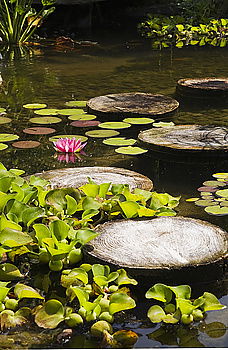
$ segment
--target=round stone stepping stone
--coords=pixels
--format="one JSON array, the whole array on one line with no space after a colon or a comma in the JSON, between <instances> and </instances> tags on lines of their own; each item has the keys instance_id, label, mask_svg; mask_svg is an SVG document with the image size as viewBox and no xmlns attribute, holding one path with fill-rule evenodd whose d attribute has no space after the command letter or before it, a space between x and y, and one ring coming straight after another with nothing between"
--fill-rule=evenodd
<instances>
[{"instance_id":1,"label":"round stone stepping stone","mask_svg":"<svg viewBox=\"0 0 228 350\"><path fill-rule=\"evenodd\" d=\"M224 153L224 156L228 150L228 127L223 127L192 125L175 125L177 126L166 128L154 128L143 131L138 135L139 140L141 141L146 148L150 148L159 150L163 150L190 151L192 152L197 151L220 152L220 154Z\"/></svg>"},{"instance_id":2,"label":"round stone stepping stone","mask_svg":"<svg viewBox=\"0 0 228 350\"><path fill-rule=\"evenodd\" d=\"M206 78L198 78L182 79L178 80L176 90L179 95L186 97L206 98L211 97L227 97L228 95L228 78L216 77L208 77Z\"/></svg>"},{"instance_id":3,"label":"round stone stepping stone","mask_svg":"<svg viewBox=\"0 0 228 350\"><path fill-rule=\"evenodd\" d=\"M89 177L98 184L110 182L114 184L128 184L132 189L137 187L146 190L150 190L153 188L153 184L151 180L147 177L143 175L136 172L121 168L111 167L80 167L78 168L69 168L54 170L47 171L40 173L36 173L35 175L43 178L51 182L52 189L53 188L68 187L72 187L76 188L88 183L88 177Z\"/></svg>"},{"instance_id":4,"label":"round stone stepping stone","mask_svg":"<svg viewBox=\"0 0 228 350\"><path fill-rule=\"evenodd\" d=\"M130 93L111 94L97 97L90 99L87 103L88 112L103 116L111 115L122 116L122 117L129 116L139 117L140 116L159 116L167 114L173 112L178 108L179 104L176 100L164 95L145 93L138 92Z\"/></svg>"},{"instance_id":5,"label":"round stone stepping stone","mask_svg":"<svg viewBox=\"0 0 228 350\"><path fill-rule=\"evenodd\" d=\"M219 261L225 257L227 253L228 244L227 233L220 228L207 222L201 220L183 217L161 217L159 218L144 220L122 220L107 222L97 226L96 231L100 233L89 245L88 250L88 254L105 262L131 269L135 272L149 274L154 270L166 270L179 269L183 267L192 267L209 264Z\"/></svg>"}]
</instances>

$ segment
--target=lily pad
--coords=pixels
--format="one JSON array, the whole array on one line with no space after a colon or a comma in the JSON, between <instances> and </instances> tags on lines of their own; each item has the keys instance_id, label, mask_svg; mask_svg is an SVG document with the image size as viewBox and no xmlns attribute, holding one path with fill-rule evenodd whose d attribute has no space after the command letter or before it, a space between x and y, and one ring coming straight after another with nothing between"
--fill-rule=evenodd
<instances>
[{"instance_id":1,"label":"lily pad","mask_svg":"<svg viewBox=\"0 0 228 350\"><path fill-rule=\"evenodd\" d=\"M103 140L103 143L107 145L116 146L130 146L136 143L137 140L135 139L127 139L124 137L117 137L113 138L110 138Z\"/></svg>"},{"instance_id":2,"label":"lily pad","mask_svg":"<svg viewBox=\"0 0 228 350\"><path fill-rule=\"evenodd\" d=\"M197 189L197 190L201 192L210 192L210 193L218 191L217 190L217 188L215 187L204 186Z\"/></svg>"},{"instance_id":3,"label":"lily pad","mask_svg":"<svg viewBox=\"0 0 228 350\"><path fill-rule=\"evenodd\" d=\"M212 175L213 177L221 179L226 178L228 178L228 173L226 172L222 172L224 173L216 173Z\"/></svg>"},{"instance_id":4,"label":"lily pad","mask_svg":"<svg viewBox=\"0 0 228 350\"><path fill-rule=\"evenodd\" d=\"M33 104L24 104L23 107L29 109L42 109L47 107L47 104L31 103Z\"/></svg>"},{"instance_id":5,"label":"lily pad","mask_svg":"<svg viewBox=\"0 0 228 350\"><path fill-rule=\"evenodd\" d=\"M228 215L228 207L221 207L218 205L214 205L216 206L209 206L205 208L205 211L209 214L215 215L218 216Z\"/></svg>"},{"instance_id":6,"label":"lily pad","mask_svg":"<svg viewBox=\"0 0 228 350\"><path fill-rule=\"evenodd\" d=\"M48 116L49 115L55 115L59 114L58 109L38 109L40 110L35 110L34 112L35 114Z\"/></svg>"},{"instance_id":7,"label":"lily pad","mask_svg":"<svg viewBox=\"0 0 228 350\"><path fill-rule=\"evenodd\" d=\"M215 205L215 202L213 200L209 200L204 199L200 200L195 201L195 204L198 206L206 207Z\"/></svg>"},{"instance_id":8,"label":"lily pad","mask_svg":"<svg viewBox=\"0 0 228 350\"><path fill-rule=\"evenodd\" d=\"M8 145L4 144L5 143L0 143L0 150L4 150L4 149L8 148Z\"/></svg>"},{"instance_id":9,"label":"lily pad","mask_svg":"<svg viewBox=\"0 0 228 350\"><path fill-rule=\"evenodd\" d=\"M110 129L122 129L131 127L131 124L123 122L106 122L99 124L100 129L101 128Z\"/></svg>"},{"instance_id":10,"label":"lily pad","mask_svg":"<svg viewBox=\"0 0 228 350\"><path fill-rule=\"evenodd\" d=\"M0 115L0 124L4 124L9 123L11 122L11 118L5 117L1 117Z\"/></svg>"},{"instance_id":11,"label":"lily pad","mask_svg":"<svg viewBox=\"0 0 228 350\"><path fill-rule=\"evenodd\" d=\"M123 119L123 123L124 122L132 124L140 125L145 124L149 124L154 122L154 119L150 118L140 117L136 118L127 118Z\"/></svg>"},{"instance_id":12,"label":"lily pad","mask_svg":"<svg viewBox=\"0 0 228 350\"><path fill-rule=\"evenodd\" d=\"M91 130L93 131L88 131L84 134L90 137L99 138L105 138L119 135L119 132L115 130Z\"/></svg>"},{"instance_id":13,"label":"lily pad","mask_svg":"<svg viewBox=\"0 0 228 350\"><path fill-rule=\"evenodd\" d=\"M176 125L172 122L155 122L154 124L153 122L153 127L162 127L166 128L167 127L172 127Z\"/></svg>"},{"instance_id":14,"label":"lily pad","mask_svg":"<svg viewBox=\"0 0 228 350\"><path fill-rule=\"evenodd\" d=\"M71 116L69 115L77 114L81 114L79 113L85 114L85 111L83 110L73 108L71 109L59 109L58 112L59 114L64 115Z\"/></svg>"},{"instance_id":15,"label":"lily pad","mask_svg":"<svg viewBox=\"0 0 228 350\"><path fill-rule=\"evenodd\" d=\"M141 154L148 152L148 150L143 149L139 147L129 146L125 147L120 147L116 149L115 148L115 152L122 154L132 155L136 155Z\"/></svg>"},{"instance_id":16,"label":"lily pad","mask_svg":"<svg viewBox=\"0 0 228 350\"><path fill-rule=\"evenodd\" d=\"M81 140L79 141L84 142L88 140L88 137L87 137L83 135L56 135L54 136L49 138L49 141L54 142L55 142L60 138L68 138L70 139L75 138L77 140Z\"/></svg>"},{"instance_id":17,"label":"lily pad","mask_svg":"<svg viewBox=\"0 0 228 350\"><path fill-rule=\"evenodd\" d=\"M12 145L13 147L25 149L34 148L38 147L40 144L40 142L36 141L16 141L18 142L14 142Z\"/></svg>"},{"instance_id":18,"label":"lily pad","mask_svg":"<svg viewBox=\"0 0 228 350\"><path fill-rule=\"evenodd\" d=\"M62 121L60 118L56 117L35 117L28 120L31 122L37 124L51 124L58 123Z\"/></svg>"},{"instance_id":19,"label":"lily pad","mask_svg":"<svg viewBox=\"0 0 228 350\"><path fill-rule=\"evenodd\" d=\"M65 104L66 106L71 107L86 107L86 105L87 101L67 101Z\"/></svg>"},{"instance_id":20,"label":"lily pad","mask_svg":"<svg viewBox=\"0 0 228 350\"><path fill-rule=\"evenodd\" d=\"M72 122L70 125L77 127L86 127L97 126L101 123L99 121L95 120L79 120Z\"/></svg>"},{"instance_id":21,"label":"lily pad","mask_svg":"<svg viewBox=\"0 0 228 350\"><path fill-rule=\"evenodd\" d=\"M186 199L186 202L194 202L200 199L198 198L200 197L194 197Z\"/></svg>"},{"instance_id":22,"label":"lily pad","mask_svg":"<svg viewBox=\"0 0 228 350\"><path fill-rule=\"evenodd\" d=\"M228 189L224 189L216 191L216 195L220 197L223 197L228 198Z\"/></svg>"},{"instance_id":23,"label":"lily pad","mask_svg":"<svg viewBox=\"0 0 228 350\"><path fill-rule=\"evenodd\" d=\"M228 200L227 200L220 202L220 206L224 207L228 207Z\"/></svg>"},{"instance_id":24,"label":"lily pad","mask_svg":"<svg viewBox=\"0 0 228 350\"><path fill-rule=\"evenodd\" d=\"M19 136L14 134L0 134L0 142L6 142L16 140L20 137Z\"/></svg>"},{"instance_id":25,"label":"lily pad","mask_svg":"<svg viewBox=\"0 0 228 350\"><path fill-rule=\"evenodd\" d=\"M1 107L0 109L0 113L2 113L6 111L6 109Z\"/></svg>"},{"instance_id":26,"label":"lily pad","mask_svg":"<svg viewBox=\"0 0 228 350\"><path fill-rule=\"evenodd\" d=\"M95 115L87 114L78 114L80 115L74 114L76 115L70 115L68 118L68 119L73 120L92 120L96 119L96 116Z\"/></svg>"},{"instance_id":27,"label":"lily pad","mask_svg":"<svg viewBox=\"0 0 228 350\"><path fill-rule=\"evenodd\" d=\"M224 182L219 181L215 181L211 180L213 181L207 181L203 182L204 187L205 186L214 187L225 186Z\"/></svg>"},{"instance_id":28,"label":"lily pad","mask_svg":"<svg viewBox=\"0 0 228 350\"><path fill-rule=\"evenodd\" d=\"M30 127L32 128L27 128L23 130L24 133L31 134L43 135L50 134L56 132L56 130L52 128L38 127Z\"/></svg>"}]
</instances>

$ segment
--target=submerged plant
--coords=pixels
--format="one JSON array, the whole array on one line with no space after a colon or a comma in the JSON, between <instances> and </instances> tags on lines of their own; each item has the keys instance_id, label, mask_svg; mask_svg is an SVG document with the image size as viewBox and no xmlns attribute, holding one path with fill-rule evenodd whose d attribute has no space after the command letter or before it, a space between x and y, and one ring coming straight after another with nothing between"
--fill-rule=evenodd
<instances>
[{"instance_id":1,"label":"submerged plant","mask_svg":"<svg viewBox=\"0 0 228 350\"><path fill-rule=\"evenodd\" d=\"M55 7L51 7L57 0L41 0L41 8L38 12L32 6L33 0L0 0L0 36L3 42L10 44L20 44L28 41L32 36L36 30L41 24L44 19L55 10Z\"/></svg>"}]
</instances>

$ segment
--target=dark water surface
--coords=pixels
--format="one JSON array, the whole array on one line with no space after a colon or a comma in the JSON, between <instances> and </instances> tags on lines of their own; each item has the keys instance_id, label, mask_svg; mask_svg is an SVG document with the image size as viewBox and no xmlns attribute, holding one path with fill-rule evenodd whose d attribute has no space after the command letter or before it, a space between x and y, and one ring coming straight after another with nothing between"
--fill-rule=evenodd
<instances>
[{"instance_id":1,"label":"dark water surface","mask_svg":"<svg viewBox=\"0 0 228 350\"><path fill-rule=\"evenodd\" d=\"M103 145L100 139L90 139L85 149L86 155L82 155L72 163L60 162L47 135L41 136L23 134L23 128L37 126L28 121L34 114L21 106L26 103L47 103L48 108L65 108L65 102L73 99L82 100L105 94L136 91L169 95L174 97L176 83L179 78L196 77L228 76L228 48L201 48L191 47L180 49L170 49L153 51L148 43L120 38L112 41L107 39L99 40L99 45L77 48L73 50L48 47L34 47L34 56L9 62L3 57L0 63L0 73L3 79L3 85L0 91L0 107L7 107L7 116L13 119L10 124L0 125L0 133L17 133L21 140L38 140L42 144L36 149L15 149L10 144L8 149L0 152L0 161L9 168L21 168L28 174L63 167L102 166L115 166L134 170L150 177L154 183L154 190L182 196L181 203L177 210L179 215L189 216L206 220L228 230L227 216L216 217L206 214L201 207L196 207L194 203L185 203L187 197L197 197L198 193L196 189L206 180L211 180L214 172L228 172L228 157L216 157L176 156L164 153L149 152L141 156L128 156L117 154L112 147ZM116 328L134 329L140 336L135 346L139 348L166 347L228 347L228 310L208 312L204 327L188 329L184 327L178 329L172 326L165 330L159 325L152 327L146 320L146 311L132 316L124 322L115 324ZM195 124L228 126L228 101L222 101L218 106L211 101L199 102L193 100L188 103L181 101L179 110L173 116L163 119L178 124ZM216 293L222 303L228 304L227 280L226 278L210 283L201 284L200 278L195 285L196 290L207 290ZM61 116L63 122L47 126L56 128L56 134L83 134L92 128L73 128L66 116ZM99 347L98 343L92 342L81 335L74 337L64 346L70 348ZM120 136L124 135L136 137L139 131L146 128L138 126L130 128L127 132L121 132ZM141 312L145 307L145 300L141 306Z\"/></svg>"}]
</instances>

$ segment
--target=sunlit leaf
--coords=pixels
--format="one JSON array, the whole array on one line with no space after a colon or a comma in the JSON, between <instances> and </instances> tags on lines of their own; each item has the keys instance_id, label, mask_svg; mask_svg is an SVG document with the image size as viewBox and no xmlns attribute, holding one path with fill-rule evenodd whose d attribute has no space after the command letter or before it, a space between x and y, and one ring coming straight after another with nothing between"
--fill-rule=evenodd
<instances>
[{"instance_id":1,"label":"sunlit leaf","mask_svg":"<svg viewBox=\"0 0 228 350\"><path fill-rule=\"evenodd\" d=\"M141 125L145 124L149 124L154 122L154 119L150 118L141 117L135 118L131 117L133 118L127 118L123 119L123 123L124 122L131 124Z\"/></svg>"},{"instance_id":2,"label":"sunlit leaf","mask_svg":"<svg viewBox=\"0 0 228 350\"><path fill-rule=\"evenodd\" d=\"M31 237L26 233L12 228L7 227L3 229L0 236L0 243L3 245L10 247L16 247L30 243L33 241Z\"/></svg>"},{"instance_id":3,"label":"sunlit leaf","mask_svg":"<svg viewBox=\"0 0 228 350\"><path fill-rule=\"evenodd\" d=\"M148 318L149 318L152 323L157 323L161 322L166 315L164 311L161 306L156 305L154 305L150 307L147 313Z\"/></svg>"},{"instance_id":4,"label":"sunlit leaf","mask_svg":"<svg viewBox=\"0 0 228 350\"><path fill-rule=\"evenodd\" d=\"M67 101L65 104L66 106L71 107L86 107L87 101L77 101L73 100L71 101Z\"/></svg>"},{"instance_id":5,"label":"sunlit leaf","mask_svg":"<svg viewBox=\"0 0 228 350\"><path fill-rule=\"evenodd\" d=\"M29 109L42 109L47 107L47 105L45 104L36 103L32 103L30 104L24 104L23 107Z\"/></svg>"},{"instance_id":6,"label":"sunlit leaf","mask_svg":"<svg viewBox=\"0 0 228 350\"><path fill-rule=\"evenodd\" d=\"M19 283L14 287L14 293L17 297L19 300L25 298L31 298L40 299L44 299L35 289L29 286Z\"/></svg>"},{"instance_id":7,"label":"sunlit leaf","mask_svg":"<svg viewBox=\"0 0 228 350\"><path fill-rule=\"evenodd\" d=\"M0 134L0 142L6 142L16 140L20 137L19 136L14 134Z\"/></svg>"},{"instance_id":8,"label":"sunlit leaf","mask_svg":"<svg viewBox=\"0 0 228 350\"><path fill-rule=\"evenodd\" d=\"M146 293L146 298L151 299L151 298L164 302L168 303L171 301L172 297L172 292L169 287L163 284L157 283L149 289Z\"/></svg>"},{"instance_id":9,"label":"sunlit leaf","mask_svg":"<svg viewBox=\"0 0 228 350\"><path fill-rule=\"evenodd\" d=\"M111 137L119 135L119 132L115 130L91 130L93 131L88 131L84 134L90 137L99 138L104 138Z\"/></svg>"},{"instance_id":10,"label":"sunlit leaf","mask_svg":"<svg viewBox=\"0 0 228 350\"><path fill-rule=\"evenodd\" d=\"M0 143L0 150L4 150L8 148L8 145L4 144L5 143Z\"/></svg>"},{"instance_id":11,"label":"sunlit leaf","mask_svg":"<svg viewBox=\"0 0 228 350\"><path fill-rule=\"evenodd\" d=\"M51 233L56 237L58 241L64 240L68 235L69 229L70 231L70 226L68 224L61 220L55 220L51 222L49 226L50 228Z\"/></svg>"},{"instance_id":12,"label":"sunlit leaf","mask_svg":"<svg viewBox=\"0 0 228 350\"><path fill-rule=\"evenodd\" d=\"M6 124L11 122L13 120L11 118L0 116L0 124Z\"/></svg>"},{"instance_id":13,"label":"sunlit leaf","mask_svg":"<svg viewBox=\"0 0 228 350\"><path fill-rule=\"evenodd\" d=\"M70 120L77 121L88 121L96 119L96 116L95 115L87 114L73 114L75 115L71 115L67 118Z\"/></svg>"},{"instance_id":14,"label":"sunlit leaf","mask_svg":"<svg viewBox=\"0 0 228 350\"><path fill-rule=\"evenodd\" d=\"M5 263L0 265L0 280L3 281L11 281L20 279L24 277L16 266L12 264L8 263Z\"/></svg>"},{"instance_id":15,"label":"sunlit leaf","mask_svg":"<svg viewBox=\"0 0 228 350\"><path fill-rule=\"evenodd\" d=\"M117 279L117 282L118 286L128 284L137 285L138 283L135 279L131 278L128 277L127 273L124 269L121 269L117 270L117 271L119 275Z\"/></svg>"},{"instance_id":16,"label":"sunlit leaf","mask_svg":"<svg viewBox=\"0 0 228 350\"><path fill-rule=\"evenodd\" d=\"M169 286L169 288L173 291L177 298L190 299L191 295L191 287L188 285L180 285L178 286Z\"/></svg>"},{"instance_id":17,"label":"sunlit leaf","mask_svg":"<svg viewBox=\"0 0 228 350\"><path fill-rule=\"evenodd\" d=\"M153 127L159 127L163 128L172 127L175 125L173 122L154 122L153 125Z\"/></svg>"},{"instance_id":18,"label":"sunlit leaf","mask_svg":"<svg viewBox=\"0 0 228 350\"><path fill-rule=\"evenodd\" d=\"M47 329L53 329L57 327L59 323L63 321L64 319L64 308L61 302L57 300L53 299L52 299L48 301L42 306L42 307L38 309L35 315L35 323L40 327Z\"/></svg>"},{"instance_id":19,"label":"sunlit leaf","mask_svg":"<svg viewBox=\"0 0 228 350\"><path fill-rule=\"evenodd\" d=\"M227 307L224 305L222 305L216 297L216 296L211 293L207 292L204 292L203 296L202 296L204 300L204 304L200 306L204 312L208 311L217 310L225 309Z\"/></svg>"},{"instance_id":20,"label":"sunlit leaf","mask_svg":"<svg viewBox=\"0 0 228 350\"><path fill-rule=\"evenodd\" d=\"M59 123L63 120L57 117L33 117L35 118L31 118L28 120L32 123L39 124L52 124Z\"/></svg>"},{"instance_id":21,"label":"sunlit leaf","mask_svg":"<svg viewBox=\"0 0 228 350\"><path fill-rule=\"evenodd\" d=\"M223 190L219 190L215 192L218 197L221 197L228 198L228 189L221 189Z\"/></svg>"},{"instance_id":22,"label":"sunlit leaf","mask_svg":"<svg viewBox=\"0 0 228 350\"><path fill-rule=\"evenodd\" d=\"M43 109L35 110L34 113L40 115L44 116L55 115L59 114L59 113L58 109L48 109L47 108Z\"/></svg>"},{"instance_id":23,"label":"sunlit leaf","mask_svg":"<svg viewBox=\"0 0 228 350\"><path fill-rule=\"evenodd\" d=\"M72 285L73 286L78 284L78 281L80 281L87 285L88 281L88 275L86 271L82 268L75 268L71 270L64 270L62 271L61 280L61 285L66 288L67 288Z\"/></svg>"},{"instance_id":24,"label":"sunlit leaf","mask_svg":"<svg viewBox=\"0 0 228 350\"><path fill-rule=\"evenodd\" d=\"M215 205L211 206L207 206L205 209L205 211L209 214L220 216L224 215L228 215L228 207L225 206L221 207L218 205Z\"/></svg>"},{"instance_id":25,"label":"sunlit leaf","mask_svg":"<svg viewBox=\"0 0 228 350\"><path fill-rule=\"evenodd\" d=\"M116 293L111 294L110 299L109 309L109 313L112 315L117 312L125 310L134 308L136 305L135 301L128 295L124 293L114 292Z\"/></svg>"},{"instance_id":26,"label":"sunlit leaf","mask_svg":"<svg viewBox=\"0 0 228 350\"><path fill-rule=\"evenodd\" d=\"M100 123L99 126L100 128L109 129L123 129L131 127L131 124L123 122L102 122L104 123Z\"/></svg>"},{"instance_id":27,"label":"sunlit leaf","mask_svg":"<svg viewBox=\"0 0 228 350\"><path fill-rule=\"evenodd\" d=\"M130 146L136 143L138 141L135 139L128 139L124 137L117 137L113 138L110 138L103 140L103 143L107 145L116 146Z\"/></svg>"},{"instance_id":28,"label":"sunlit leaf","mask_svg":"<svg viewBox=\"0 0 228 350\"><path fill-rule=\"evenodd\" d=\"M139 147L129 146L125 146L127 147L120 147L116 149L115 148L115 152L122 154L133 155L137 155L142 154L148 152L148 150L143 149Z\"/></svg>"},{"instance_id":29,"label":"sunlit leaf","mask_svg":"<svg viewBox=\"0 0 228 350\"><path fill-rule=\"evenodd\" d=\"M130 218L137 217L138 215L138 210L140 209L140 205L137 203L133 201L126 201L122 202L119 202L119 205L123 212L126 217L126 218Z\"/></svg>"}]
</instances>

